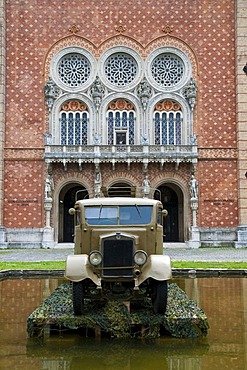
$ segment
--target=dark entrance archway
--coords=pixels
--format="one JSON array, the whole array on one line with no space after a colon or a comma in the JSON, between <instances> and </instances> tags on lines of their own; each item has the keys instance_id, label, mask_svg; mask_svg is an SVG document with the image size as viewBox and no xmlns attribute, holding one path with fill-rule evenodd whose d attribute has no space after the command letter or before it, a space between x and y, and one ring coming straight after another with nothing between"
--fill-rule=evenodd
<instances>
[{"instance_id":1,"label":"dark entrance archway","mask_svg":"<svg viewBox=\"0 0 247 370\"><path fill-rule=\"evenodd\" d=\"M168 215L164 221L164 242L180 242L184 241L184 233L183 210L183 195L181 189L177 185L173 184L166 184L157 188L160 192L160 199L162 203L164 208L168 211Z\"/></svg>"},{"instance_id":2,"label":"dark entrance archway","mask_svg":"<svg viewBox=\"0 0 247 370\"><path fill-rule=\"evenodd\" d=\"M74 207L75 200L83 199L88 197L88 193L86 189L82 186L78 184L68 184L61 190L59 198L59 223L58 242L73 242L74 226L74 218L67 212L70 208Z\"/></svg>"}]
</instances>

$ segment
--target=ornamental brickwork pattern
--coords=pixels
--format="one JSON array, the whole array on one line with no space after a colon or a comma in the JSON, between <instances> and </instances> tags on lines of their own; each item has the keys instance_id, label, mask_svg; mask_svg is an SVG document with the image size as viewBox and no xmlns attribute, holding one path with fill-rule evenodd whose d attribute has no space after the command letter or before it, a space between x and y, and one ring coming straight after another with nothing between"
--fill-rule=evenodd
<instances>
[{"instance_id":1,"label":"ornamental brickwork pattern","mask_svg":"<svg viewBox=\"0 0 247 370\"><path fill-rule=\"evenodd\" d=\"M199 191L200 197L198 225L205 227L230 227L238 225L237 202L237 160L235 89L235 77L234 2L230 0L161 0L143 0L136 2L125 0L123 4L116 0L110 2L105 0L95 2L85 1L83 7L80 0L72 0L68 3L57 0L50 2L31 0L16 2L6 0L6 17L7 21L6 38L7 45L6 64L6 108L5 165L5 200L4 223L6 227L44 227L43 196L44 176L45 172L42 153L44 146L43 134L48 131L49 123L48 111L45 105L43 88L49 77L51 61L55 54L66 47L77 46L84 48L97 59L109 49L118 45L126 46L136 51L144 60L159 47L174 47L183 52L190 58L193 76L198 85L198 99L194 112L194 129L197 136L199 151L199 161L196 176L199 183ZM180 165L176 171L174 165L167 164L160 170L159 166L149 164L150 181L154 184L161 184L167 178L177 178L187 191L191 172L190 166ZM94 170L90 165L78 172L78 168L71 167L67 172L59 165L54 170L54 184L59 190L66 180L78 178L86 186L93 186ZM128 170L126 164L120 165L114 173L109 164L102 167L102 179L107 185L117 178L128 178L130 182L141 183L143 176L142 168L134 165ZM30 199L38 200L34 207Z\"/></svg>"}]
</instances>

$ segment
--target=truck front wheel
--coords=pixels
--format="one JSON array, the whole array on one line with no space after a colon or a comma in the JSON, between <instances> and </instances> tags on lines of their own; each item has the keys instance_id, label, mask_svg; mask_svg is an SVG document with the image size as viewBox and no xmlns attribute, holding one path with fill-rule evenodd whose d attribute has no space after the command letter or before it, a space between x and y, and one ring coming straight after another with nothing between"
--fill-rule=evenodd
<instances>
[{"instance_id":1,"label":"truck front wheel","mask_svg":"<svg viewBox=\"0 0 247 370\"><path fill-rule=\"evenodd\" d=\"M84 306L84 298L83 285L82 281L78 282L74 282L72 283L73 299L73 306L74 314L77 315L82 315Z\"/></svg>"},{"instance_id":2,"label":"truck front wheel","mask_svg":"<svg viewBox=\"0 0 247 370\"><path fill-rule=\"evenodd\" d=\"M153 309L155 314L165 314L166 309L167 305L167 301L168 289L167 281L159 281L153 280L153 285L152 283L153 291L152 299Z\"/></svg>"}]
</instances>

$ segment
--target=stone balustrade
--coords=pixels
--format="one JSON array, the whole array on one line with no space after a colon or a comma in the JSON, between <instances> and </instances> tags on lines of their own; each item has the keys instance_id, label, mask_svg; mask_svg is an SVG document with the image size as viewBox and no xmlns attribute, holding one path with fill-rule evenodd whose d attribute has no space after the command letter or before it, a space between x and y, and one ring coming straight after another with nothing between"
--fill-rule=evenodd
<instances>
[{"instance_id":1,"label":"stone balustrade","mask_svg":"<svg viewBox=\"0 0 247 370\"><path fill-rule=\"evenodd\" d=\"M166 162L173 162L179 165L179 163L184 162L192 163L196 166L198 156L197 149L197 145L163 145L159 146L155 145L100 145L74 146L52 145L46 145L45 148L44 158L47 163L57 162L61 162L65 164L70 163L94 163L107 162L111 163L124 162L128 163L141 162L145 163L152 162L161 163L162 165Z\"/></svg>"}]
</instances>

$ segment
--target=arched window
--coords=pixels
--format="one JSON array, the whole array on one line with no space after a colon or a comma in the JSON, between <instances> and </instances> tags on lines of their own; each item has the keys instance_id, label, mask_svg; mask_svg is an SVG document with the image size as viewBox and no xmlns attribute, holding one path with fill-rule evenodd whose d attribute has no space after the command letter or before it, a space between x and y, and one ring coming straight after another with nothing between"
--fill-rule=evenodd
<instances>
[{"instance_id":1,"label":"arched window","mask_svg":"<svg viewBox=\"0 0 247 370\"><path fill-rule=\"evenodd\" d=\"M135 112L133 104L127 101L122 99L118 99L110 103L108 107L107 116L107 127L108 141L108 145L134 145L135 137Z\"/></svg>"},{"instance_id":2,"label":"arched window","mask_svg":"<svg viewBox=\"0 0 247 370\"><path fill-rule=\"evenodd\" d=\"M154 116L154 130L155 144L160 145L182 145L182 128L183 118L181 106L176 102L172 100L165 100L155 105Z\"/></svg>"},{"instance_id":3,"label":"arched window","mask_svg":"<svg viewBox=\"0 0 247 370\"><path fill-rule=\"evenodd\" d=\"M88 141L88 113L86 105L80 101L76 100L72 100L65 103L61 106L59 122L60 122L60 145L87 145Z\"/></svg>"}]
</instances>

